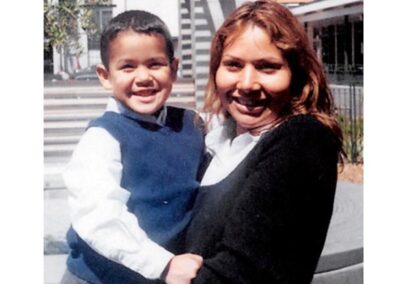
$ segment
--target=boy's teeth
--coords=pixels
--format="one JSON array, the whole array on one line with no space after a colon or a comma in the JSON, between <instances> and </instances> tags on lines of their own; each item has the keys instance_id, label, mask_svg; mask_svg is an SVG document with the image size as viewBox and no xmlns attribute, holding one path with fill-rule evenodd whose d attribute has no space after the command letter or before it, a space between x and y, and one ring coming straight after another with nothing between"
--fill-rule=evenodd
<instances>
[{"instance_id":1,"label":"boy's teeth","mask_svg":"<svg viewBox=\"0 0 400 284\"><path fill-rule=\"evenodd\" d=\"M148 96L153 94L153 93L152 89L151 91L149 90L145 90L147 91L141 91L137 92L138 95L143 96Z\"/></svg>"}]
</instances>

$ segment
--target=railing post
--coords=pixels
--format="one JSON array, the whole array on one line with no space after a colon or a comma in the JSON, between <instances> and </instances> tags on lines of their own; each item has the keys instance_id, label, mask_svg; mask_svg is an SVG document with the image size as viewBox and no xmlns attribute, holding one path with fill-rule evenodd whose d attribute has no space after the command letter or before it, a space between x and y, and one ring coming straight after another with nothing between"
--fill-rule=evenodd
<instances>
[{"instance_id":1,"label":"railing post","mask_svg":"<svg viewBox=\"0 0 400 284\"><path fill-rule=\"evenodd\" d=\"M350 83L350 90L351 110L351 118L350 116L351 122L351 139L352 159L352 163L356 163L357 151L357 125L356 127L357 119L356 98L355 85L354 83Z\"/></svg>"}]
</instances>

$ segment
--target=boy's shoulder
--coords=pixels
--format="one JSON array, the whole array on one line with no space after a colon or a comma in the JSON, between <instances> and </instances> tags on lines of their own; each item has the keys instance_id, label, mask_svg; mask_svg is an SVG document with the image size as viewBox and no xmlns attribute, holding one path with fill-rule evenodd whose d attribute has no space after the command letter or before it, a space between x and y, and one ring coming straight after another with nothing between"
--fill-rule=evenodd
<instances>
[{"instance_id":1,"label":"boy's shoulder","mask_svg":"<svg viewBox=\"0 0 400 284\"><path fill-rule=\"evenodd\" d=\"M205 134L205 124L198 111L191 109L179 107L171 106L167 106L167 110L166 123L167 126L173 129L177 129L178 130L183 128L196 129L204 136Z\"/></svg>"},{"instance_id":2,"label":"boy's shoulder","mask_svg":"<svg viewBox=\"0 0 400 284\"><path fill-rule=\"evenodd\" d=\"M105 111L104 113L97 117L89 121L88 127L94 126L111 120L111 121L119 118L121 115L122 114L110 111Z\"/></svg>"},{"instance_id":3,"label":"boy's shoulder","mask_svg":"<svg viewBox=\"0 0 400 284\"><path fill-rule=\"evenodd\" d=\"M180 107L172 106L166 106L166 116L167 120L183 120L189 118L187 117L192 117L196 116L196 112L194 110Z\"/></svg>"},{"instance_id":4,"label":"boy's shoulder","mask_svg":"<svg viewBox=\"0 0 400 284\"><path fill-rule=\"evenodd\" d=\"M174 106L173 106L170 105L166 106L168 114L170 112L181 112L196 113L194 110L186 108Z\"/></svg>"}]
</instances>

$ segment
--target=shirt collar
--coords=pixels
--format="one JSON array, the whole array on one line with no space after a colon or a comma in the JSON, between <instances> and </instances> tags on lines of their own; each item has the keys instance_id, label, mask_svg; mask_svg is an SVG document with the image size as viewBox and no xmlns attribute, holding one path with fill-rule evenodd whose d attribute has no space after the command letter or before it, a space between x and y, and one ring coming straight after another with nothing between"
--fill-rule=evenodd
<instances>
[{"instance_id":1,"label":"shirt collar","mask_svg":"<svg viewBox=\"0 0 400 284\"><path fill-rule=\"evenodd\" d=\"M134 111L125 106L125 105L113 97L109 97L107 104L106 111L110 111L118 113L134 119L150 123L156 124L160 126L165 126L166 122L167 112L167 107L164 105L161 110L158 116L157 117L153 115L149 114L141 114Z\"/></svg>"},{"instance_id":2,"label":"shirt collar","mask_svg":"<svg viewBox=\"0 0 400 284\"><path fill-rule=\"evenodd\" d=\"M261 137L252 135L248 132L243 133L235 137L231 134L235 132L235 124L232 119L226 119L222 124L216 127L209 132L206 136L205 140L208 151L214 153L218 152L221 148L226 147L227 143L231 146L228 147L234 148L238 151L246 147L250 144L257 143Z\"/></svg>"}]
</instances>

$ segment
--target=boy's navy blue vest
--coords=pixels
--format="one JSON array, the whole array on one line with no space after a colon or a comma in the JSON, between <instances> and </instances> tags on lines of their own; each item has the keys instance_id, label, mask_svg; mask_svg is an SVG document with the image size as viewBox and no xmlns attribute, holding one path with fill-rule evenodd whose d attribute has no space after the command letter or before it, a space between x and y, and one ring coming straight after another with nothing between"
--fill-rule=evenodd
<instances>
[{"instance_id":1,"label":"boy's navy blue vest","mask_svg":"<svg viewBox=\"0 0 400 284\"><path fill-rule=\"evenodd\" d=\"M123 169L121 186L132 193L127 205L128 210L137 216L141 227L151 239L172 252L180 253L180 245L184 245L181 239L183 231L191 218L191 210L199 184L197 178L204 148L203 135L200 129L195 123L194 112L168 106L166 120L164 126L135 119L133 112L129 115L107 112L90 123L89 127L101 127L107 130L120 144ZM93 283L137 283L148 282L140 275L100 255L90 248L71 227L67 234L67 240L71 250L67 262L68 270L80 278Z\"/></svg>"}]
</instances>

